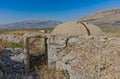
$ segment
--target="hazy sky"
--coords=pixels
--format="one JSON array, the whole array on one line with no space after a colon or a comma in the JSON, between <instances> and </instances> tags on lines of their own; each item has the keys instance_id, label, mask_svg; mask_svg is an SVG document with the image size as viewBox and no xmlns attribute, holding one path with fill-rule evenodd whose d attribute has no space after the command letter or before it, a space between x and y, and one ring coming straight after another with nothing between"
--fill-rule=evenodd
<instances>
[{"instance_id":1,"label":"hazy sky","mask_svg":"<svg viewBox=\"0 0 120 79\"><path fill-rule=\"evenodd\" d=\"M0 0L0 24L3 24L8 23L21 21L28 20L45 19L49 19L61 21L70 21L75 20L83 16L94 13L100 11L108 9L116 8L120 8L120 0Z\"/></svg>"}]
</instances>

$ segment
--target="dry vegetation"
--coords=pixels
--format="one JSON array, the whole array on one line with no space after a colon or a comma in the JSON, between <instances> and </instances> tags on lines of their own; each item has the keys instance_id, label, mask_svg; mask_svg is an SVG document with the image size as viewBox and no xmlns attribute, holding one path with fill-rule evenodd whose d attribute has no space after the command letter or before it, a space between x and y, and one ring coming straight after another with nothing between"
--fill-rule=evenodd
<instances>
[{"instance_id":1,"label":"dry vegetation","mask_svg":"<svg viewBox=\"0 0 120 79\"><path fill-rule=\"evenodd\" d=\"M36 67L38 66L36 66L34 67L36 71L40 74L41 78L42 79L64 79L65 73L64 71L60 71L59 69L59 71L47 69L49 68L45 65L43 66Z\"/></svg>"},{"instance_id":2,"label":"dry vegetation","mask_svg":"<svg viewBox=\"0 0 120 79\"><path fill-rule=\"evenodd\" d=\"M17 36L21 36L27 33L32 33L37 35L41 34L40 30L2 30L4 31L0 31L0 34L13 35ZM20 43L9 42L5 40L0 40L0 45L3 47L9 47L16 48L14 47L18 48L17 47L23 48L23 41L22 39Z\"/></svg>"},{"instance_id":3,"label":"dry vegetation","mask_svg":"<svg viewBox=\"0 0 120 79\"><path fill-rule=\"evenodd\" d=\"M119 38L120 36L120 29L116 29L118 30L104 30L105 33L108 37L113 38Z\"/></svg>"}]
</instances>

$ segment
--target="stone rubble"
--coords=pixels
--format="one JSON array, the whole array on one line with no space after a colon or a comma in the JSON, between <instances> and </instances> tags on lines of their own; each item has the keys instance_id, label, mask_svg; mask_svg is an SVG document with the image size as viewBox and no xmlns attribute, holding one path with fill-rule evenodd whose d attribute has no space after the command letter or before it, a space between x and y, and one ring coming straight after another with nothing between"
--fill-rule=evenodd
<instances>
[{"instance_id":1,"label":"stone rubble","mask_svg":"<svg viewBox=\"0 0 120 79\"><path fill-rule=\"evenodd\" d=\"M13 35L1 34L0 35L0 40L5 40L9 42L12 42L19 43L21 40L19 36Z\"/></svg>"},{"instance_id":2,"label":"stone rubble","mask_svg":"<svg viewBox=\"0 0 120 79\"><path fill-rule=\"evenodd\" d=\"M35 79L39 79L39 75L35 73L29 74L31 73L27 73L26 69L26 65L24 63L25 58L25 54L24 54L22 49L18 48L13 49L9 48L5 48L4 50L0 55L0 79L30 79L34 78Z\"/></svg>"},{"instance_id":3,"label":"stone rubble","mask_svg":"<svg viewBox=\"0 0 120 79\"><path fill-rule=\"evenodd\" d=\"M20 43L23 39L23 38L36 35L40 35L39 34L30 32L26 33L22 34L24 35L17 35L13 33L14 34L0 34L0 40L4 40L8 42ZM41 32L40 31L40 33L41 33Z\"/></svg>"}]
</instances>

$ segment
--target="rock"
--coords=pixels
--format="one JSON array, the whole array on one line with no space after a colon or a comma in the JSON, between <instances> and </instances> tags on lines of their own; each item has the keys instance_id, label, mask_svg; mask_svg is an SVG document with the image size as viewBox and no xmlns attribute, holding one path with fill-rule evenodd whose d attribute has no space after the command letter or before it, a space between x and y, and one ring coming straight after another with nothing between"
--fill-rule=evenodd
<instances>
[{"instance_id":1,"label":"rock","mask_svg":"<svg viewBox=\"0 0 120 79\"><path fill-rule=\"evenodd\" d=\"M12 34L13 35L5 34L0 34L0 38L1 40L5 40L9 42L20 43L21 40L20 37Z\"/></svg>"},{"instance_id":2,"label":"rock","mask_svg":"<svg viewBox=\"0 0 120 79\"><path fill-rule=\"evenodd\" d=\"M10 48L5 48L1 54L0 55L0 79L40 79L39 74L36 72L29 73L25 70L27 70L27 67L24 63L25 59L26 61L26 56L23 52L23 49L19 48L12 49Z\"/></svg>"},{"instance_id":3,"label":"rock","mask_svg":"<svg viewBox=\"0 0 120 79\"><path fill-rule=\"evenodd\" d=\"M3 71L0 70L0 79L4 79L4 76Z\"/></svg>"},{"instance_id":4,"label":"rock","mask_svg":"<svg viewBox=\"0 0 120 79\"><path fill-rule=\"evenodd\" d=\"M45 30L40 30L41 33L45 33Z\"/></svg>"},{"instance_id":5,"label":"rock","mask_svg":"<svg viewBox=\"0 0 120 79\"><path fill-rule=\"evenodd\" d=\"M77 44L77 40L76 42L77 38L73 37L75 38L69 38L68 43L67 44L69 45L73 45Z\"/></svg>"},{"instance_id":6,"label":"rock","mask_svg":"<svg viewBox=\"0 0 120 79\"><path fill-rule=\"evenodd\" d=\"M3 52L1 53L0 64L0 79L18 79L22 76L28 73L24 70L26 70L26 65L23 63L24 59L24 54L22 50L22 49L17 48L13 49L9 48L5 48Z\"/></svg>"}]
</instances>

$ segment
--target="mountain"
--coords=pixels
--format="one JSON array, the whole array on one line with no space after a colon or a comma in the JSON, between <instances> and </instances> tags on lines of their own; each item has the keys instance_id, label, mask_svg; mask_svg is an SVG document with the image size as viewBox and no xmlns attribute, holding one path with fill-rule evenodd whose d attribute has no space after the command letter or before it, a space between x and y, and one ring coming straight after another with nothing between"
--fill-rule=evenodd
<instances>
[{"instance_id":1,"label":"mountain","mask_svg":"<svg viewBox=\"0 0 120 79\"><path fill-rule=\"evenodd\" d=\"M27 20L29 21L18 22L7 24L0 25L0 28L3 29L31 29L44 28L52 28L58 25L59 24L63 23L59 21L47 20Z\"/></svg>"},{"instance_id":2,"label":"mountain","mask_svg":"<svg viewBox=\"0 0 120 79\"><path fill-rule=\"evenodd\" d=\"M77 19L80 21L88 22L96 25L102 29L106 30L115 29L119 29L120 31L120 7L119 9L115 9L107 10L99 12L97 12L97 13L82 17L83 18Z\"/></svg>"}]
</instances>

